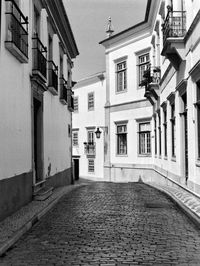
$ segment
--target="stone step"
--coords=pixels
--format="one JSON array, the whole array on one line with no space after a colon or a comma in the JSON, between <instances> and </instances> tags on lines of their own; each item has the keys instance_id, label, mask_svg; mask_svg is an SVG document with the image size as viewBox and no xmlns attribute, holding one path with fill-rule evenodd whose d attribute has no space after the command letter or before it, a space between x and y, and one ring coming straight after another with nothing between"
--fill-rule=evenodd
<instances>
[{"instance_id":1,"label":"stone step","mask_svg":"<svg viewBox=\"0 0 200 266\"><path fill-rule=\"evenodd\" d=\"M44 201L45 200L52 195L53 191L53 187L44 187L42 188L38 191L35 193L34 194L34 200L40 201Z\"/></svg>"}]
</instances>

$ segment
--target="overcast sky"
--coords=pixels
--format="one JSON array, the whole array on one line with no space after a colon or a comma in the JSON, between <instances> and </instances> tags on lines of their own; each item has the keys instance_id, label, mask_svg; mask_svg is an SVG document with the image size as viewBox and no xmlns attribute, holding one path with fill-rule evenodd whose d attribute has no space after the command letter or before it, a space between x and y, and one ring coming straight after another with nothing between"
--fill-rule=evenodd
<instances>
[{"instance_id":1,"label":"overcast sky","mask_svg":"<svg viewBox=\"0 0 200 266\"><path fill-rule=\"evenodd\" d=\"M63 0L66 10L80 55L74 60L73 80L76 81L101 71L105 71L105 64L104 47L98 43L107 37L105 32L107 27L108 17L111 16L114 33L115 34L134 25L139 22L143 21L145 14L147 0Z\"/></svg>"}]
</instances>

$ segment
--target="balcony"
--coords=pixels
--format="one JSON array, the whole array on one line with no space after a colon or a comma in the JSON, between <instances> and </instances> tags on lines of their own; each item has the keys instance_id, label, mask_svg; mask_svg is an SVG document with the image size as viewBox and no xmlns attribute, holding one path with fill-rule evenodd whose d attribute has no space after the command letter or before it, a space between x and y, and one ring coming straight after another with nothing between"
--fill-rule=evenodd
<instances>
[{"instance_id":1,"label":"balcony","mask_svg":"<svg viewBox=\"0 0 200 266\"><path fill-rule=\"evenodd\" d=\"M65 80L63 76L60 78L60 100L65 106L67 103L67 88L66 84L67 86L67 81Z\"/></svg>"},{"instance_id":2,"label":"balcony","mask_svg":"<svg viewBox=\"0 0 200 266\"><path fill-rule=\"evenodd\" d=\"M48 73L48 88L52 93L54 95L58 95L58 66L56 66L54 62L52 60L48 62L49 66Z\"/></svg>"},{"instance_id":3,"label":"balcony","mask_svg":"<svg viewBox=\"0 0 200 266\"><path fill-rule=\"evenodd\" d=\"M152 105L158 100L159 94L159 86L161 75L160 68L158 67L151 67L150 65L149 69L144 72L143 78L144 78L141 83L140 86L145 86L145 92L144 96L150 101Z\"/></svg>"},{"instance_id":4,"label":"balcony","mask_svg":"<svg viewBox=\"0 0 200 266\"><path fill-rule=\"evenodd\" d=\"M67 100L68 108L72 113L74 110L74 103L73 92L70 85L71 84L68 80L67 85Z\"/></svg>"},{"instance_id":5,"label":"balcony","mask_svg":"<svg viewBox=\"0 0 200 266\"><path fill-rule=\"evenodd\" d=\"M83 143L84 145L84 153L85 153L87 157L95 157L96 155L96 143L94 142L85 142Z\"/></svg>"},{"instance_id":6,"label":"balcony","mask_svg":"<svg viewBox=\"0 0 200 266\"><path fill-rule=\"evenodd\" d=\"M14 0L6 0L6 30L6 36L5 47L22 63L27 63L28 61L28 17L25 17Z\"/></svg>"},{"instance_id":7,"label":"balcony","mask_svg":"<svg viewBox=\"0 0 200 266\"><path fill-rule=\"evenodd\" d=\"M47 50L39 38L37 34L36 33L32 39L33 43L33 49L32 47L33 53L33 67L32 72L33 76L39 80L44 83L46 83L47 80L46 79L47 73L46 75L47 65L46 67L47 61L46 57L47 53Z\"/></svg>"},{"instance_id":8,"label":"balcony","mask_svg":"<svg viewBox=\"0 0 200 266\"><path fill-rule=\"evenodd\" d=\"M178 70L180 64L185 58L185 54L184 56L185 49L184 38L186 34L186 12L184 11L172 11L170 6L169 8L168 6L168 12L165 20L163 26L163 49L161 53L164 56L168 58L176 70Z\"/></svg>"}]
</instances>

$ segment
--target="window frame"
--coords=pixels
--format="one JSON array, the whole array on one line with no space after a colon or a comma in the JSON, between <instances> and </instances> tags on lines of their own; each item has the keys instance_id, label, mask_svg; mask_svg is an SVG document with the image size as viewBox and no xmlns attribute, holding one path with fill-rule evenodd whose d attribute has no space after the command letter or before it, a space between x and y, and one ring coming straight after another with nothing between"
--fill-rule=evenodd
<instances>
[{"instance_id":1,"label":"window frame","mask_svg":"<svg viewBox=\"0 0 200 266\"><path fill-rule=\"evenodd\" d=\"M138 121L138 156L145 156L143 157L151 156L152 152L151 134L151 121L149 120L141 120L143 121ZM146 125L148 124L150 129L148 130L141 130L141 125ZM142 140L144 140L144 153L142 150ZM141 137L143 134L144 138L142 139ZM148 146L148 140L149 142L149 149Z\"/></svg>"},{"instance_id":2,"label":"window frame","mask_svg":"<svg viewBox=\"0 0 200 266\"><path fill-rule=\"evenodd\" d=\"M78 113L79 111L79 97L78 96L74 96L74 113ZM76 103L77 100L77 105ZM77 107L77 108L76 109L76 107Z\"/></svg>"},{"instance_id":3,"label":"window frame","mask_svg":"<svg viewBox=\"0 0 200 266\"><path fill-rule=\"evenodd\" d=\"M158 151L157 147L158 149L157 144L157 117L155 113L154 118L154 148L155 156L157 156Z\"/></svg>"},{"instance_id":4,"label":"window frame","mask_svg":"<svg viewBox=\"0 0 200 266\"><path fill-rule=\"evenodd\" d=\"M95 172L95 160L90 158L88 160L88 173L90 174L94 174ZM93 166L93 171L90 170L91 164L90 166L91 161L93 163L92 168Z\"/></svg>"},{"instance_id":5,"label":"window frame","mask_svg":"<svg viewBox=\"0 0 200 266\"><path fill-rule=\"evenodd\" d=\"M196 109L197 125L197 159L199 163L200 159L200 81L199 81L195 84L197 85L196 88L196 104L195 102Z\"/></svg>"},{"instance_id":6,"label":"window frame","mask_svg":"<svg viewBox=\"0 0 200 266\"><path fill-rule=\"evenodd\" d=\"M121 93L127 91L127 60L123 60L121 61L116 63L116 82L117 80L116 85L116 93ZM122 65L122 68L121 69L117 69L121 66ZM123 67L123 65L124 65L126 66ZM120 82L119 80L120 78Z\"/></svg>"},{"instance_id":7,"label":"window frame","mask_svg":"<svg viewBox=\"0 0 200 266\"><path fill-rule=\"evenodd\" d=\"M171 154L172 158L176 158L176 146L175 144L176 140L175 135L176 137L176 123L175 108L175 103L174 101L170 103L171 113L171 120L170 118L171 124L171 148L172 146L171 150Z\"/></svg>"},{"instance_id":8,"label":"window frame","mask_svg":"<svg viewBox=\"0 0 200 266\"><path fill-rule=\"evenodd\" d=\"M122 121L120 122L115 122L116 130L116 156L127 156L128 154L128 144L127 146L128 141L127 136L128 132L127 131L128 121ZM126 129L122 132L118 132L118 128L120 127L124 127ZM119 139L121 139L123 143L122 146L124 147L120 148L121 145L119 141L121 140ZM120 152L121 151L123 152Z\"/></svg>"},{"instance_id":9,"label":"window frame","mask_svg":"<svg viewBox=\"0 0 200 266\"><path fill-rule=\"evenodd\" d=\"M95 100L94 96L94 92L89 92L88 95L88 111L93 111L95 106L94 102ZM92 94L92 101L91 101L90 97ZM92 106L91 104L92 103Z\"/></svg>"},{"instance_id":10,"label":"window frame","mask_svg":"<svg viewBox=\"0 0 200 266\"><path fill-rule=\"evenodd\" d=\"M78 135L79 131L77 130L72 130L72 145L75 147L79 146L79 133ZM74 135L77 134L76 143L75 143L74 139L75 141Z\"/></svg>"}]
</instances>

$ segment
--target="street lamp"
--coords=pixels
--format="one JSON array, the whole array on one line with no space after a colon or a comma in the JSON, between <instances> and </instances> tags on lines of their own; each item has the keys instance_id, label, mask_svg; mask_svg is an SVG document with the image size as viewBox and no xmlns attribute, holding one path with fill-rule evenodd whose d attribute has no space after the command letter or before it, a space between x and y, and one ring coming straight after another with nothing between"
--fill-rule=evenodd
<instances>
[{"instance_id":1,"label":"street lamp","mask_svg":"<svg viewBox=\"0 0 200 266\"><path fill-rule=\"evenodd\" d=\"M99 130L99 126L95 132L97 140L98 139L99 139L102 132Z\"/></svg>"}]
</instances>

